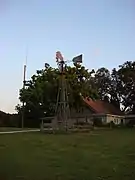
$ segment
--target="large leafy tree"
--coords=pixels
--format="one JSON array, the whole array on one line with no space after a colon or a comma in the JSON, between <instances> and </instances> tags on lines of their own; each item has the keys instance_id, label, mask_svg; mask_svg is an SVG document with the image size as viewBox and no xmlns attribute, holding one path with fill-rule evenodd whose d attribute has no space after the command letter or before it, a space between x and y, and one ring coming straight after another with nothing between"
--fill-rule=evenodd
<instances>
[{"instance_id":1,"label":"large leafy tree","mask_svg":"<svg viewBox=\"0 0 135 180\"><path fill-rule=\"evenodd\" d=\"M116 68L113 69L111 73L110 73L108 69L104 68L101 68L97 70L94 77L95 83L96 89L97 87L99 97L101 100L105 100L127 113L135 113L135 62L128 61L121 65L119 67L117 71Z\"/></svg>"},{"instance_id":2,"label":"large leafy tree","mask_svg":"<svg viewBox=\"0 0 135 180\"><path fill-rule=\"evenodd\" d=\"M123 110L127 113L135 113L135 62L128 61L123 64L124 65L119 66L119 68L115 73L115 77L117 77L117 94L120 102L123 107Z\"/></svg>"},{"instance_id":3,"label":"large leafy tree","mask_svg":"<svg viewBox=\"0 0 135 180\"><path fill-rule=\"evenodd\" d=\"M109 101L110 88L111 82L111 78L110 71L107 69L103 67L101 68L96 71L94 79L95 79L95 85L98 91L99 99L107 101Z\"/></svg>"},{"instance_id":4,"label":"large leafy tree","mask_svg":"<svg viewBox=\"0 0 135 180\"><path fill-rule=\"evenodd\" d=\"M50 116L54 115L56 102L57 97L59 80L60 76L59 75L59 71L57 68L53 68L49 66L44 69L40 70L37 71L35 75L32 76L27 87L28 88L22 89L20 91L20 97L19 97L21 102L25 102L25 106L24 110L25 114L25 118L30 119L31 119L31 123L36 125L40 123L39 122L38 119L44 116ZM91 87L89 82L91 81L91 72L90 72L83 66L77 64L73 67L69 67L71 66L66 67L65 76L65 78L67 82L68 89L69 103L71 108L76 108L77 110L83 105L82 102L82 96L87 97L85 96L89 96L92 98L97 98L97 95L95 90ZM22 108L19 104L16 108L20 113L22 109ZM27 123L30 121L26 121Z\"/></svg>"},{"instance_id":5,"label":"large leafy tree","mask_svg":"<svg viewBox=\"0 0 135 180\"><path fill-rule=\"evenodd\" d=\"M98 97L97 91L93 83L91 82L93 81L92 77L93 71L90 71L83 66L76 64L75 67L68 67L67 70L67 80L70 87L70 91L69 91L71 96L69 97L73 100L69 101L72 102L71 105L78 110L79 110L80 107L83 106L82 96L85 97L91 97L93 99L97 99Z\"/></svg>"},{"instance_id":6,"label":"large leafy tree","mask_svg":"<svg viewBox=\"0 0 135 180\"><path fill-rule=\"evenodd\" d=\"M49 67L42 70L38 70L35 75L32 76L27 87L28 88L23 89L23 87L20 91L20 101L25 103L24 111L25 117L25 118L33 120L31 121L33 122L27 121L25 121L27 126L28 125L30 125L26 123L28 123L37 125L37 122L39 125L38 119L44 116L44 114L48 115L52 115L54 111L55 98L57 91L57 76L58 70L50 67ZM19 106L17 108L19 111L23 108Z\"/></svg>"},{"instance_id":7,"label":"large leafy tree","mask_svg":"<svg viewBox=\"0 0 135 180\"><path fill-rule=\"evenodd\" d=\"M115 106L120 109L120 105L122 104L122 93L121 95L122 85L121 80L118 74L118 71L114 68L112 71L111 76L111 80L109 92L110 96L110 103L111 103Z\"/></svg>"},{"instance_id":8,"label":"large leafy tree","mask_svg":"<svg viewBox=\"0 0 135 180\"><path fill-rule=\"evenodd\" d=\"M111 75L107 70L103 68L97 71L98 72L95 76L96 80L98 83L97 85L99 94L101 99L103 100L106 95L107 95L109 102L113 104L115 106L120 109L120 108L126 113L135 113L135 62L128 61L121 65L119 67L117 71L115 68L113 69Z\"/></svg>"},{"instance_id":9,"label":"large leafy tree","mask_svg":"<svg viewBox=\"0 0 135 180\"><path fill-rule=\"evenodd\" d=\"M90 71L83 66L76 64L72 67L68 66L66 67L65 76L67 82L69 102L71 108L75 108L77 110L83 106L82 100L82 96L85 97L89 96L93 99L97 99L104 100L115 105L116 107L121 108L124 112L129 113L135 113L135 62L126 62L117 69L114 68L111 73L108 69L103 67L94 72L94 70ZM54 115L57 96L58 91L59 77L59 69L48 66L45 69L39 70L31 77L29 84L25 89L20 89L20 98L19 96L21 102L25 102L25 106L24 110L26 118L32 119L31 124L39 124L38 118L45 116L50 116ZM16 108L20 114L22 110L22 107L23 106L19 105Z\"/></svg>"}]
</instances>

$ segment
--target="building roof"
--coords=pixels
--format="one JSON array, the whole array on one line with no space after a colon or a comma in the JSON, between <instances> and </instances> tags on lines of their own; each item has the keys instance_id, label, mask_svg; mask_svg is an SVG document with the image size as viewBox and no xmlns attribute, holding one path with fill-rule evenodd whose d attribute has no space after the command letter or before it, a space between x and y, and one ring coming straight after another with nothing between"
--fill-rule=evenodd
<instances>
[{"instance_id":1,"label":"building roof","mask_svg":"<svg viewBox=\"0 0 135 180\"><path fill-rule=\"evenodd\" d=\"M95 101L89 98L85 98L83 99L85 103L89 106L89 108L95 112L93 113L100 114L106 114L119 115L123 115L123 112L121 111L113 105L110 103L103 101L99 100L95 100Z\"/></svg>"}]
</instances>

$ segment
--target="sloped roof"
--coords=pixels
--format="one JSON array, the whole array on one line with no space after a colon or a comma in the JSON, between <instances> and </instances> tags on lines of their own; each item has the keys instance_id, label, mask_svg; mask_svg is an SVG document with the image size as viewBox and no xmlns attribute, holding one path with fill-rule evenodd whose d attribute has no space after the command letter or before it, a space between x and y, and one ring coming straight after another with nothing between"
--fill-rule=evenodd
<instances>
[{"instance_id":1,"label":"sloped roof","mask_svg":"<svg viewBox=\"0 0 135 180\"><path fill-rule=\"evenodd\" d=\"M111 104L107 102L99 100L97 100L95 101L89 98L85 98L83 99L84 101L95 113L100 114L106 114L119 115L123 115L123 112L121 111L117 108Z\"/></svg>"}]
</instances>

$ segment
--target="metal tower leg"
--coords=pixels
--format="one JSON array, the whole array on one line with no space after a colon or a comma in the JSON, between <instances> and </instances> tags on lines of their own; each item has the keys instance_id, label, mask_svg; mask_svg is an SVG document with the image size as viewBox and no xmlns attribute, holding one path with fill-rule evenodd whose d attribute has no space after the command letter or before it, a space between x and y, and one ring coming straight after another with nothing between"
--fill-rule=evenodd
<instances>
[{"instance_id":1,"label":"metal tower leg","mask_svg":"<svg viewBox=\"0 0 135 180\"><path fill-rule=\"evenodd\" d=\"M68 130L68 126L69 110L68 100L67 87L65 77L65 75L61 74L60 76L60 80L58 93L57 98L56 109L56 113L58 128L61 129L68 131L66 130Z\"/></svg>"}]
</instances>

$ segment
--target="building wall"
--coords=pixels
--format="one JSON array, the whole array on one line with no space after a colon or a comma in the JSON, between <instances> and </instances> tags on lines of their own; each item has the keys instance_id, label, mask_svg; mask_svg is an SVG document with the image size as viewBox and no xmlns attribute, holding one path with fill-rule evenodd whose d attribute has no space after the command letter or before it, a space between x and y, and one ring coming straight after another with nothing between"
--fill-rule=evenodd
<instances>
[{"instance_id":1,"label":"building wall","mask_svg":"<svg viewBox=\"0 0 135 180\"><path fill-rule=\"evenodd\" d=\"M125 124L127 124L131 121L135 121L135 114L130 114L132 115L125 115Z\"/></svg>"},{"instance_id":2,"label":"building wall","mask_svg":"<svg viewBox=\"0 0 135 180\"><path fill-rule=\"evenodd\" d=\"M104 124L106 124L106 115L104 114L93 114L91 117L92 120L97 121L95 120L99 120Z\"/></svg>"},{"instance_id":3,"label":"building wall","mask_svg":"<svg viewBox=\"0 0 135 180\"><path fill-rule=\"evenodd\" d=\"M88 107L84 107L79 110L81 111L77 111L74 109L70 110L70 120L71 118L70 122L72 122L70 124L87 123L87 122L91 123L92 122L92 118L91 117L93 113Z\"/></svg>"},{"instance_id":4,"label":"building wall","mask_svg":"<svg viewBox=\"0 0 135 180\"><path fill-rule=\"evenodd\" d=\"M125 123L124 118L124 116L113 115L109 114L92 114L91 116L91 120L97 120L95 119L100 120L101 120L103 124L107 124L112 122L117 125L121 124L121 122Z\"/></svg>"},{"instance_id":5,"label":"building wall","mask_svg":"<svg viewBox=\"0 0 135 180\"><path fill-rule=\"evenodd\" d=\"M126 117L117 115L105 114L96 114L91 110L87 107L84 107L78 112L74 109L71 110L70 115L70 116L74 123L81 122L90 122L94 120L99 119L101 120L103 124L108 124L106 123L114 122L114 124L119 125L117 124L121 124L122 121L125 125L125 118Z\"/></svg>"},{"instance_id":6,"label":"building wall","mask_svg":"<svg viewBox=\"0 0 135 180\"><path fill-rule=\"evenodd\" d=\"M74 109L72 109L70 110L70 114L71 118L82 117L86 116L84 117L89 116L90 116L94 113L89 109L90 108L84 107L79 110L81 111L78 111Z\"/></svg>"},{"instance_id":7,"label":"building wall","mask_svg":"<svg viewBox=\"0 0 135 180\"><path fill-rule=\"evenodd\" d=\"M107 123L114 122L114 124L118 125L122 123L123 122L124 124L124 116L112 115L107 115L106 121Z\"/></svg>"}]
</instances>

